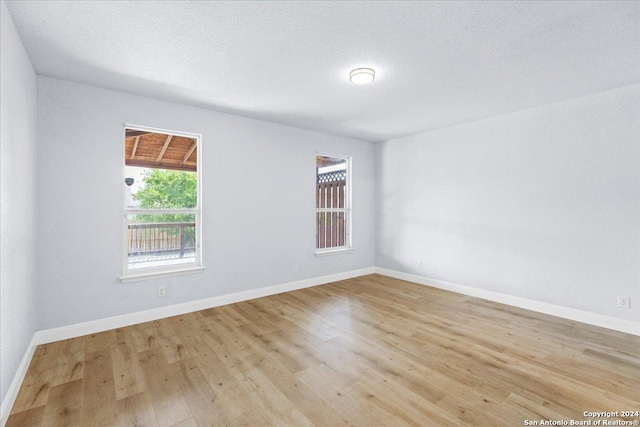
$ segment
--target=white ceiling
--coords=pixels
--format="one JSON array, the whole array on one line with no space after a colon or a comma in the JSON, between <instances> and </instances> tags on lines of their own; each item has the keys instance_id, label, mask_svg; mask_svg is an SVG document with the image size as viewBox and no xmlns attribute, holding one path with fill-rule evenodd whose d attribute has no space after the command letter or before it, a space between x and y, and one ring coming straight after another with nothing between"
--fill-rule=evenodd
<instances>
[{"instance_id":1,"label":"white ceiling","mask_svg":"<svg viewBox=\"0 0 640 427\"><path fill-rule=\"evenodd\" d=\"M65 1L9 1L8 6L37 74L45 75L203 107L369 141L379 141L640 82L640 2L346 2ZM348 71L359 66L374 67L378 75L374 84L359 86L348 83Z\"/></svg>"}]
</instances>

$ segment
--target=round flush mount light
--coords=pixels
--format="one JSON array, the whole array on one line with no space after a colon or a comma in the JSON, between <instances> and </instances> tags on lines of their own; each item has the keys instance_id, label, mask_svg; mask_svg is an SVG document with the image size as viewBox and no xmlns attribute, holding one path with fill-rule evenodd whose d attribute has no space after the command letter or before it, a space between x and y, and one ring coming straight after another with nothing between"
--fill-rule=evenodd
<instances>
[{"instance_id":1,"label":"round flush mount light","mask_svg":"<svg viewBox=\"0 0 640 427\"><path fill-rule=\"evenodd\" d=\"M375 71L370 68L356 68L349 73L349 79L352 83L357 84L365 84L373 82L375 79Z\"/></svg>"}]
</instances>

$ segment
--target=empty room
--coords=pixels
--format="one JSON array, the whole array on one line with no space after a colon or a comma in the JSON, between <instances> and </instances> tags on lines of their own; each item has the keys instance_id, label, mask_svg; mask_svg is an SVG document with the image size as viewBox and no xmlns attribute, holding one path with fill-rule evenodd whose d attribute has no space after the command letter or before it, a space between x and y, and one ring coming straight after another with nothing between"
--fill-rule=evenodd
<instances>
[{"instance_id":1,"label":"empty room","mask_svg":"<svg viewBox=\"0 0 640 427\"><path fill-rule=\"evenodd\" d=\"M0 214L0 426L497 426L640 425L640 1L0 1Z\"/></svg>"}]
</instances>

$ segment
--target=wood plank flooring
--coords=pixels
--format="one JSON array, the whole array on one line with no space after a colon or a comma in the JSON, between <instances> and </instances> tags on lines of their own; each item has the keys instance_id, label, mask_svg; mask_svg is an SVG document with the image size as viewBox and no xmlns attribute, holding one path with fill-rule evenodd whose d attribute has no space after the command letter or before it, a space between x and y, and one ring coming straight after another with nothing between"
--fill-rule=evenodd
<instances>
[{"instance_id":1,"label":"wood plank flooring","mask_svg":"<svg viewBox=\"0 0 640 427\"><path fill-rule=\"evenodd\" d=\"M616 332L377 275L372 275L272 296L58 342L38 346L10 416L7 426L369 426L523 426L526 420L585 420L584 411L640 411L640 337Z\"/></svg>"}]
</instances>

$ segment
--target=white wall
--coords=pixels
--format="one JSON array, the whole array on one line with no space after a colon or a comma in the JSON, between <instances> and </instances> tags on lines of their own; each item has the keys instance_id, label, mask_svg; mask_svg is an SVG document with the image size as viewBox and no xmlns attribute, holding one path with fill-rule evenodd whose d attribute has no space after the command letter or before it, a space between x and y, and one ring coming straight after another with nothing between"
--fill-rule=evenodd
<instances>
[{"instance_id":1,"label":"white wall","mask_svg":"<svg viewBox=\"0 0 640 427\"><path fill-rule=\"evenodd\" d=\"M20 363L36 330L36 234L36 76L4 2L0 2L0 103L0 263L0 401L4 402L7 392Z\"/></svg>"},{"instance_id":2,"label":"white wall","mask_svg":"<svg viewBox=\"0 0 640 427\"><path fill-rule=\"evenodd\" d=\"M376 191L377 223L376 264L380 267L638 322L640 315L640 84L382 143L376 146L378 183ZM632 310L617 308L617 295L631 296Z\"/></svg>"},{"instance_id":3,"label":"white wall","mask_svg":"<svg viewBox=\"0 0 640 427\"><path fill-rule=\"evenodd\" d=\"M38 217L39 246L38 259L39 290L38 299L38 329L46 329L256 288L374 266L374 148L371 144L270 123L39 76L38 81L38 132L39 136ZM177 277L122 284L117 280L122 271L123 183L123 123L133 124L202 134L203 224L203 259L206 270L202 273ZM315 151L353 156L354 220L354 252L319 258L314 255L315 241ZM156 287L166 285L166 298L157 298ZM341 260L340 270L333 267L336 257ZM300 273L294 275L293 264L299 264Z\"/></svg>"}]
</instances>

